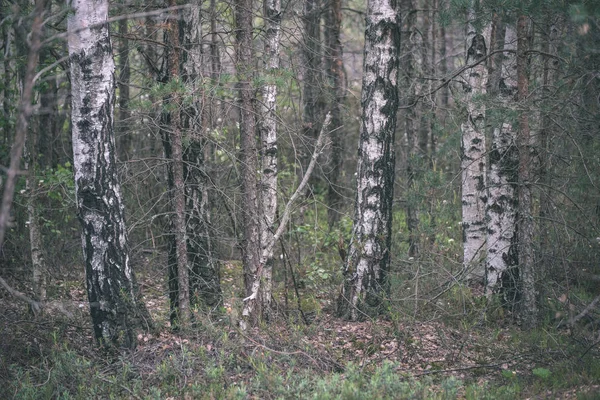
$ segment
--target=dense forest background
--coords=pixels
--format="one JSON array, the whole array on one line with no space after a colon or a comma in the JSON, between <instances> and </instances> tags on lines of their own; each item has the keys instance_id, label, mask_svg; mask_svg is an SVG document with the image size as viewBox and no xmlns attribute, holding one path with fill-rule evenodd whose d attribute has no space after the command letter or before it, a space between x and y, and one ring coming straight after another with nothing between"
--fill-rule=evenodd
<instances>
[{"instance_id":1,"label":"dense forest background","mask_svg":"<svg viewBox=\"0 0 600 400\"><path fill-rule=\"evenodd\" d=\"M0 291L0 394L17 398L306 398L508 398L536 396L594 398L599 392L600 290L600 6L592 1L347 0L117 1L2 1L0 8L1 129ZM77 53L88 31L99 35L97 51ZM105 92L92 90L94 76L113 77ZM100 114L87 118L89 105L107 96ZM88 212L104 201L102 224ZM105 135L91 136L84 121L93 121ZM97 161L83 158L93 152L99 143Z\"/></svg>"}]
</instances>

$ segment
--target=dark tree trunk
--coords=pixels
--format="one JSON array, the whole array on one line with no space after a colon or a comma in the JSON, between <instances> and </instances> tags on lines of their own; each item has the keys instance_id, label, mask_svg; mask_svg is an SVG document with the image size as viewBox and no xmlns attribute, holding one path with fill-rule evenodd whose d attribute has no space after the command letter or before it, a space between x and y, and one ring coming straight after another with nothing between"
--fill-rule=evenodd
<instances>
[{"instance_id":1,"label":"dark tree trunk","mask_svg":"<svg viewBox=\"0 0 600 400\"><path fill-rule=\"evenodd\" d=\"M307 144L301 146L300 162L302 169L300 175L301 177L304 173L310 159L311 153L314 143L321 128L320 125L323 119L325 105L321 88L323 85L322 62L321 29L321 0L305 0L303 22L304 22L303 43L304 60L303 99L303 129L304 139ZM317 182L313 176L312 183Z\"/></svg>"},{"instance_id":2,"label":"dark tree trunk","mask_svg":"<svg viewBox=\"0 0 600 400\"><path fill-rule=\"evenodd\" d=\"M189 263L187 249L185 215L186 211L185 200L183 149L181 111L181 96L179 92L180 88L176 88L166 101L171 108L170 116L169 137L171 157L169 161L172 172L172 184L170 188L172 208L172 222L173 234L175 241L175 250L177 262L177 287L178 291L177 324L179 328L186 329L189 325L190 314ZM170 81L177 83L180 79L180 66L181 50L180 45L178 16L175 10L169 19L166 33L167 37L168 55L167 59L169 76ZM176 6L176 0L170 0L168 4L172 7ZM176 278L171 276L169 280Z\"/></svg>"},{"instance_id":3,"label":"dark tree trunk","mask_svg":"<svg viewBox=\"0 0 600 400\"><path fill-rule=\"evenodd\" d=\"M245 289L248 297L245 301L244 310L247 314L242 316L242 327L257 325L262 314L261 306L264 302L257 296L252 298L254 281L260 278L260 245L257 178L256 173L258 166L256 137L255 106L254 89L252 85L253 77L253 0L236 0L235 5L236 62L240 115L240 135L241 153L240 160L242 195L242 219L244 234L242 249Z\"/></svg>"},{"instance_id":4,"label":"dark tree trunk","mask_svg":"<svg viewBox=\"0 0 600 400\"><path fill-rule=\"evenodd\" d=\"M330 0L327 10L325 27L327 72L330 90L329 99L329 109L331 113L331 124L330 128L331 134L331 160L327 176L328 184L327 200L328 210L328 222L330 229L339 221L343 206L343 188L341 184L343 180L342 172L343 168L344 140L345 133L343 127L342 107L345 99L345 73L344 69L341 39L342 5L342 0Z\"/></svg>"},{"instance_id":5,"label":"dark tree trunk","mask_svg":"<svg viewBox=\"0 0 600 400\"><path fill-rule=\"evenodd\" d=\"M121 19L118 24L119 33L120 37L119 42L119 62L118 71L119 69L118 86L119 95L118 104L118 111L119 109L117 124L118 129L117 133L119 149L119 159L126 160L131 157L132 145L132 134L128 126L131 122L129 121L130 115L129 107L130 97L130 79L131 73L129 57L128 23L128 19Z\"/></svg>"},{"instance_id":6,"label":"dark tree trunk","mask_svg":"<svg viewBox=\"0 0 600 400\"><path fill-rule=\"evenodd\" d=\"M537 326L538 309L537 304L537 293L535 285L535 275L533 245L532 241L534 232L532 194L530 145L531 139L528 112L526 104L529 93L529 62L528 58L529 42L529 17L522 15L518 17L517 28L517 74L518 98L520 107L518 141L519 165L519 212L518 245L521 304L520 309L520 317L524 327L530 329Z\"/></svg>"},{"instance_id":7,"label":"dark tree trunk","mask_svg":"<svg viewBox=\"0 0 600 400\"><path fill-rule=\"evenodd\" d=\"M192 306L198 304L210 310L214 309L222 303L222 297L220 284L219 267L213 243L209 209L208 186L209 181L206 173L205 156L205 150L208 143L203 125L207 123L205 116L209 112L203 112L203 108L209 105L203 102L205 97L201 83L201 69L203 65L203 61L200 1L196 1L190 8L183 17L182 23L184 58L182 62L183 74L183 80L191 92L195 94L194 99L185 110L183 123L185 128L187 145L183 153L187 220L186 218L187 244L190 266L190 302Z\"/></svg>"}]
</instances>

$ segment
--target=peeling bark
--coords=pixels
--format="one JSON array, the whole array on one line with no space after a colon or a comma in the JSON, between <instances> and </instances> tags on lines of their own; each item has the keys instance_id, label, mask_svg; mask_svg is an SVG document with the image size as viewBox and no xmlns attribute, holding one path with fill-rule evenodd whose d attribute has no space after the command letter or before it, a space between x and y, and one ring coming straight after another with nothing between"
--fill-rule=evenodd
<instances>
[{"instance_id":1,"label":"peeling bark","mask_svg":"<svg viewBox=\"0 0 600 400\"><path fill-rule=\"evenodd\" d=\"M369 0L367 10L361 105L363 112L358 156L357 177L357 189L354 222L350 247L344 269L344 284L338 302L338 315L346 319L355 320L362 319L364 315L377 315L381 310L383 300L389 289L388 277L390 257L393 187L395 158L394 149L394 138L396 126L396 115L399 103L398 94L398 83L400 40L400 23L395 1L387 0Z\"/></svg>"},{"instance_id":2,"label":"peeling bark","mask_svg":"<svg viewBox=\"0 0 600 400\"><path fill-rule=\"evenodd\" d=\"M486 235L485 212L486 192L486 165L485 154L486 150L485 129L485 108L480 97L486 93L487 67L483 61L487 55L487 45L483 34L476 34L473 28L469 26L469 45L466 57L466 64L474 66L466 70L464 88L465 92L466 120L461 126L462 135L461 140L462 201L463 247L463 266L469 279L482 282L484 277L484 259Z\"/></svg>"},{"instance_id":3,"label":"peeling bark","mask_svg":"<svg viewBox=\"0 0 600 400\"><path fill-rule=\"evenodd\" d=\"M68 17L68 40L71 70L72 90L72 128L76 198L78 214L82 227L82 238L86 272L86 281L95 338L103 344L133 348L136 343L135 328L141 325L140 317L149 322L149 316L140 298L130 261L124 214L124 208L116 166L115 142L113 120L115 95L114 64L108 28L108 0L91 1L73 0L69 5L76 11Z\"/></svg>"},{"instance_id":4,"label":"peeling bark","mask_svg":"<svg viewBox=\"0 0 600 400\"><path fill-rule=\"evenodd\" d=\"M499 121L492 129L492 140L490 148L487 182L488 188L488 200L486 204L487 236L486 269L485 291L488 296L500 292L507 304L514 304L513 294L517 286L517 267L518 261L516 244L517 234L516 226L518 201L517 196L518 164L518 155L515 130L509 122ZM491 60L488 89L501 111L512 106L512 89L505 85L516 86L516 78L512 72L515 58L509 53L497 53ZM495 14L492 29L491 50L495 51L513 47L514 31L507 29L499 14Z\"/></svg>"}]
</instances>

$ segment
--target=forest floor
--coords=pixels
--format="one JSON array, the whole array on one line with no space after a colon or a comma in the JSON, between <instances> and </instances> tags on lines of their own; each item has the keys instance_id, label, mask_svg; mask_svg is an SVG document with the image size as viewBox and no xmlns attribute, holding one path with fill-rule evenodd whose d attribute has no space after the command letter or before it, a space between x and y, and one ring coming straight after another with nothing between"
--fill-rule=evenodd
<instances>
[{"instance_id":1,"label":"forest floor","mask_svg":"<svg viewBox=\"0 0 600 400\"><path fill-rule=\"evenodd\" d=\"M235 306L227 303L218 319L196 314L196 327L184 334L173 333L168 324L168 307L162 273L144 275L141 280L146 302L157 324L156 332L138 335L139 344L135 351L109 352L99 349L93 341L82 280L54 282L57 288L52 305L42 316L32 317L20 303L0 291L0 398L121 398L192 399L249 398L258 399L285 398L346 399L381 398L452 399L456 398L479 399L488 398L591 399L600 398L600 352L597 343L581 334L565 330L540 329L534 332L524 332L502 319L491 323L480 318L447 319L410 315L400 315L362 322L345 322L324 311L317 312L308 326L299 315L282 317L263 327L244 332L237 329Z\"/></svg>"}]
</instances>

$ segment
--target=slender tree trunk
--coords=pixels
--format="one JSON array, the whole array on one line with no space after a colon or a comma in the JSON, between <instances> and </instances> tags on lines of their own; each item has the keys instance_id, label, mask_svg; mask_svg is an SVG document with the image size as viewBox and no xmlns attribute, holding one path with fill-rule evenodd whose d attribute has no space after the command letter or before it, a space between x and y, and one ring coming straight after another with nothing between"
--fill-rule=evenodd
<instances>
[{"instance_id":1,"label":"slender tree trunk","mask_svg":"<svg viewBox=\"0 0 600 400\"><path fill-rule=\"evenodd\" d=\"M172 225L175 242L175 250L177 261L177 295L178 299L177 316L177 323L179 328L185 329L189 328L190 316L189 263L187 249L187 236L185 220L186 209L185 204L185 196L183 150L181 111L180 107L182 103L178 87L173 92L168 98L168 102L171 108L170 116L169 137L171 157L169 162L172 172L172 187L170 188L172 205ZM181 54L180 45L178 16L175 10L172 14L167 26L168 63L169 79L177 84L181 78L179 70ZM176 6L176 0L169 0L169 7ZM171 275L170 280L175 279Z\"/></svg>"},{"instance_id":2,"label":"slender tree trunk","mask_svg":"<svg viewBox=\"0 0 600 400\"><path fill-rule=\"evenodd\" d=\"M518 239L521 304L520 311L520 317L524 328L530 329L537 326L538 309L537 304L537 294L535 286L535 275L533 245L532 241L534 233L531 181L530 132L528 112L526 105L529 94L528 60L529 40L529 17L522 15L518 17L517 28L517 76L519 107L519 125L518 142L519 164L519 220Z\"/></svg>"},{"instance_id":3,"label":"slender tree trunk","mask_svg":"<svg viewBox=\"0 0 600 400\"><path fill-rule=\"evenodd\" d=\"M208 144L203 123L206 123L204 107L208 107L201 82L201 69L204 63L203 58L201 14L200 1L196 0L183 16L183 38L184 60L182 61L183 79L189 91L194 94L194 98L185 111L184 124L186 131L186 139L188 143L184 151L184 171L187 218L186 222L187 236L187 246L191 271L190 280L191 306L200 303L212 310L222 302L219 265L217 261L210 227L211 223L208 200L208 181L205 169L205 149Z\"/></svg>"},{"instance_id":4,"label":"slender tree trunk","mask_svg":"<svg viewBox=\"0 0 600 400\"><path fill-rule=\"evenodd\" d=\"M329 98L331 117L331 155L330 168L327 175L328 185L327 199L328 211L328 222L330 229L339 221L343 204L343 189L341 185L343 167L344 137L342 109L345 98L345 73L343 61L343 50L341 42L342 0L330 0L327 9L325 29L326 47L327 73L331 92Z\"/></svg>"},{"instance_id":5,"label":"slender tree trunk","mask_svg":"<svg viewBox=\"0 0 600 400\"><path fill-rule=\"evenodd\" d=\"M400 40L399 15L395 1L387 0L369 0L367 8L362 93L362 123L359 147L357 174L357 192L354 222L350 247L344 269L344 285L338 301L338 316L356 321L365 315L373 315L380 312L383 300L389 289L388 277L390 257L393 189L395 160L394 151L394 138L396 126L396 115L399 103L398 90Z\"/></svg>"},{"instance_id":6,"label":"slender tree trunk","mask_svg":"<svg viewBox=\"0 0 600 400\"><path fill-rule=\"evenodd\" d=\"M46 281L47 271L44 254L44 250L38 209L40 206L36 187L38 183L37 180L38 173L37 150L38 127L34 125L29 131L25 146L27 178L26 179L26 189L28 193L27 202L27 211L30 247L32 266L32 281L35 300L42 301L46 301Z\"/></svg>"},{"instance_id":7,"label":"slender tree trunk","mask_svg":"<svg viewBox=\"0 0 600 400\"><path fill-rule=\"evenodd\" d=\"M118 90L119 92L118 107L119 112L117 125L119 128L118 133L119 155L121 160L126 160L131 157L132 145L131 131L128 129L130 114L129 108L130 96L130 79L131 73L129 56L128 19L122 19L118 21L119 36L120 34L119 45L119 65Z\"/></svg>"},{"instance_id":8,"label":"slender tree trunk","mask_svg":"<svg viewBox=\"0 0 600 400\"><path fill-rule=\"evenodd\" d=\"M413 36L416 25L416 12L412 0L403 0L401 4L404 23L403 26L403 34L406 38L402 44L402 64L401 73L403 77L402 83L405 89L400 92L407 94L403 101L403 106L407 108L405 110L404 127L404 138L406 145L404 169L406 173L406 200L405 212L407 224L408 238L408 257L417 257L419 253L418 240L418 217L417 208L413 197L414 187L416 141L417 135L415 126L417 118L416 106L414 103L416 99L416 62L414 54L415 50L413 43Z\"/></svg>"},{"instance_id":9,"label":"slender tree trunk","mask_svg":"<svg viewBox=\"0 0 600 400\"><path fill-rule=\"evenodd\" d=\"M241 172L242 200L243 204L242 215L244 230L244 239L242 245L242 250L244 277L247 298L244 303L241 326L244 330L248 325L256 326L260 320L263 311L261 307L263 303L262 291L253 296L253 284L261 279L260 261L261 255L260 220L258 202L257 178L256 173L258 166L257 153L255 116L253 78L253 0L236 0L234 7L236 42L236 63L239 97L240 116Z\"/></svg>"},{"instance_id":10,"label":"slender tree trunk","mask_svg":"<svg viewBox=\"0 0 600 400\"><path fill-rule=\"evenodd\" d=\"M261 293L260 298L262 302L263 319L268 320L271 306L272 290L272 270L274 262L273 256L274 246L273 240L275 231L275 221L277 212L278 162L277 135L277 91L276 78L279 67L279 50L281 26L281 5L280 0L264 0L265 33L265 67L267 75L266 82L262 88L263 95L262 108L262 123L260 127L260 133L262 144L262 177L260 186L261 190L261 222L260 226L261 248L261 256L260 263L262 271L259 281ZM246 302L245 307L250 303Z\"/></svg>"},{"instance_id":11,"label":"slender tree trunk","mask_svg":"<svg viewBox=\"0 0 600 400\"><path fill-rule=\"evenodd\" d=\"M303 81L303 132L305 140L308 145L301 146L301 177L304 173L304 170L310 159L310 151L320 129L324 108L323 97L321 91L323 81L322 68L321 25L321 0L304 0L304 13L303 20L304 24L303 41L303 47L305 67Z\"/></svg>"},{"instance_id":12,"label":"slender tree trunk","mask_svg":"<svg viewBox=\"0 0 600 400\"><path fill-rule=\"evenodd\" d=\"M133 271L129 262L129 253L124 216L124 208L117 174L113 120L115 88L114 75L115 70L108 28L108 0L93 1L73 0L68 3L75 11L68 17L69 47L72 87L72 127L76 198L79 218L83 229L82 237L86 271L86 280L95 337L106 346L111 344L133 348L136 342L135 328L139 325L138 317L149 318L140 298Z\"/></svg>"},{"instance_id":13,"label":"slender tree trunk","mask_svg":"<svg viewBox=\"0 0 600 400\"><path fill-rule=\"evenodd\" d=\"M485 252L486 230L485 218L486 182L486 165L485 154L486 150L485 129L485 108L480 97L486 93L487 73L487 68L484 61L487 54L487 44L483 35L475 33L474 27L469 26L468 47L466 58L466 64L474 66L467 69L464 79L465 100L467 113L466 120L461 126L462 135L461 142L462 198L463 246L463 265L469 279L483 283L485 268L483 257Z\"/></svg>"}]
</instances>

